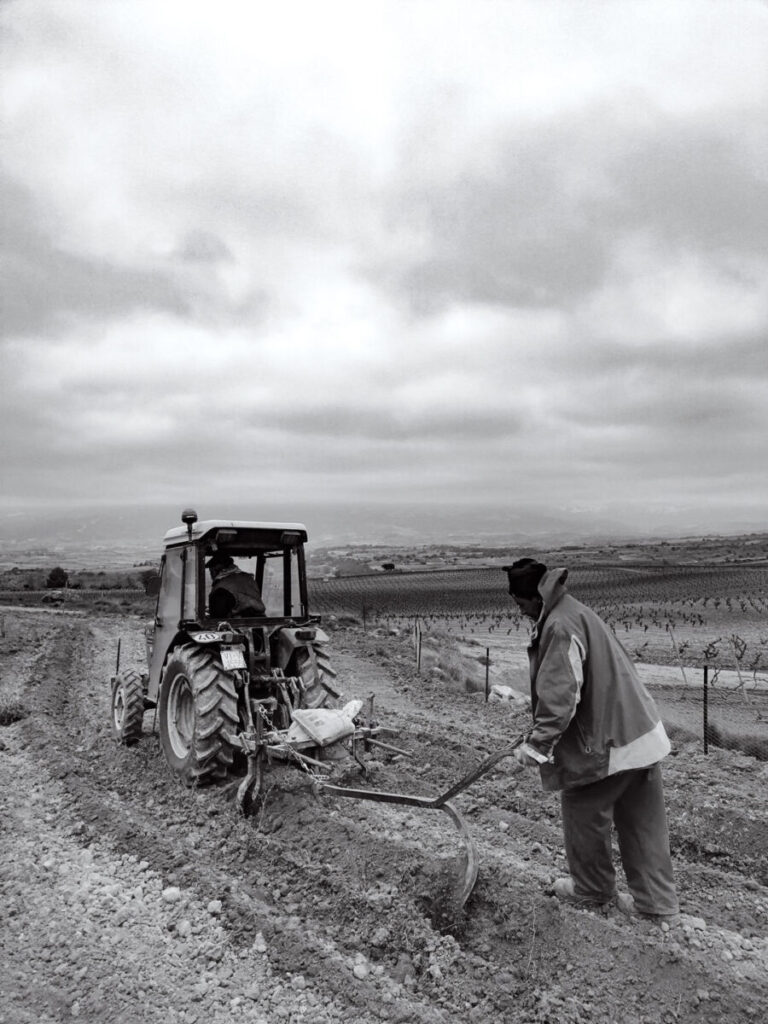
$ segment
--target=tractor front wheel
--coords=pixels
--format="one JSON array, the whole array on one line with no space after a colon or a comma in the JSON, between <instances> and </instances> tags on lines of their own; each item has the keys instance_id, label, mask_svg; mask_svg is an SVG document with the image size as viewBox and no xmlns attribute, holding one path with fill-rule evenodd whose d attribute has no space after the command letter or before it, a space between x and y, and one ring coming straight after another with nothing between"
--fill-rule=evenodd
<instances>
[{"instance_id":1,"label":"tractor front wheel","mask_svg":"<svg viewBox=\"0 0 768 1024\"><path fill-rule=\"evenodd\" d=\"M224 670L216 650L185 643L171 654L163 673L158 710L160 738L165 757L171 768L189 785L200 785L225 777L233 763L234 749L224 734L238 732L237 692L231 674Z\"/></svg>"},{"instance_id":2,"label":"tractor front wheel","mask_svg":"<svg viewBox=\"0 0 768 1024\"><path fill-rule=\"evenodd\" d=\"M113 734L116 740L126 746L134 745L142 736L143 717L145 708L144 699L144 684L141 674L133 669L128 669L116 675L112 685L111 706L111 725Z\"/></svg>"}]
</instances>

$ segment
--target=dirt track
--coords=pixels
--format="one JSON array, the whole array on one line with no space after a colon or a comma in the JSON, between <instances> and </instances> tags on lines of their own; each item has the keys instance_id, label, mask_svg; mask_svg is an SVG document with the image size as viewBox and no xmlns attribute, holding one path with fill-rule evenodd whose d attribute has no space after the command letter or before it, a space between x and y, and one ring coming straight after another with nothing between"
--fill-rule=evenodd
<instances>
[{"instance_id":1,"label":"dirt track","mask_svg":"<svg viewBox=\"0 0 768 1024\"><path fill-rule=\"evenodd\" d=\"M108 732L108 682L120 636L123 663L142 664L141 621L41 614L5 615L3 677L22 689L30 716L0 730L0 790L2 802L0 1021L251 1022L563 1022L749 1021L761 1019L768 997L768 887L766 765L722 750L705 757L683 745L667 760L665 771L683 921L668 933L646 924L561 906L544 890L563 870L557 798L542 796L535 774L518 775L507 761L457 799L478 842L482 870L465 919L444 935L435 927L432 900L454 871L459 845L445 816L311 795L307 777L293 768L269 773L265 803L258 816L242 821L224 790L187 791L168 775L148 713L142 743L129 751L115 746ZM347 698L375 692L378 712L415 756L374 761L368 782L377 788L435 794L524 727L525 717L415 675L409 640L346 630L333 635L334 660ZM361 785L358 771L341 768L339 781Z\"/></svg>"}]
</instances>

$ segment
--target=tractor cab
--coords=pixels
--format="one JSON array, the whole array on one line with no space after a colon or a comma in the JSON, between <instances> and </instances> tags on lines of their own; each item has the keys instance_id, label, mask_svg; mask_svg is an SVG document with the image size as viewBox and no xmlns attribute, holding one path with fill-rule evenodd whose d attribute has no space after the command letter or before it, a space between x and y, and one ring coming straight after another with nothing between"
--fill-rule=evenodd
<instances>
[{"instance_id":1,"label":"tractor cab","mask_svg":"<svg viewBox=\"0 0 768 1024\"><path fill-rule=\"evenodd\" d=\"M218 520L208 520L169 530L164 537L165 552L162 561L159 602L166 594L175 607L169 608L179 622L208 623L212 617L209 608L212 578L205 566L216 555L230 556L239 570L247 573L255 582L265 607L264 616L271 619L291 619L302 621L308 618L308 606L304 549L307 533L303 524L283 524Z\"/></svg>"},{"instance_id":2,"label":"tractor cab","mask_svg":"<svg viewBox=\"0 0 768 1024\"><path fill-rule=\"evenodd\" d=\"M196 513L188 509L182 516L183 526L170 529L165 535L154 625L148 633L149 697L155 699L168 652L184 638L211 635L222 626L245 631L264 647L272 635L291 636L290 626L299 629L320 621L309 613L304 548L308 532L303 524L218 520L198 521ZM232 612L223 617L212 605L213 573L205 567L213 560L231 560L232 571L246 581L250 590L261 597L257 614Z\"/></svg>"}]
</instances>

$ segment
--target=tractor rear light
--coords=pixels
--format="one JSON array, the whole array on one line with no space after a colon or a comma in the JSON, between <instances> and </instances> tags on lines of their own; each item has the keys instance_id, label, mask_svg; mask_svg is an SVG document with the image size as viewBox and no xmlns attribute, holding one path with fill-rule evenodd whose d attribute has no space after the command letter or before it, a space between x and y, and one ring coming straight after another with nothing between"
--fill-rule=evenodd
<instances>
[{"instance_id":1,"label":"tractor rear light","mask_svg":"<svg viewBox=\"0 0 768 1024\"><path fill-rule=\"evenodd\" d=\"M314 641L316 637L316 631L313 629L298 629L295 634L297 640L304 641Z\"/></svg>"},{"instance_id":2,"label":"tractor rear light","mask_svg":"<svg viewBox=\"0 0 768 1024\"><path fill-rule=\"evenodd\" d=\"M185 509L182 513L181 520L187 526L188 538L192 539L193 526L198 520L197 512L193 509Z\"/></svg>"}]
</instances>

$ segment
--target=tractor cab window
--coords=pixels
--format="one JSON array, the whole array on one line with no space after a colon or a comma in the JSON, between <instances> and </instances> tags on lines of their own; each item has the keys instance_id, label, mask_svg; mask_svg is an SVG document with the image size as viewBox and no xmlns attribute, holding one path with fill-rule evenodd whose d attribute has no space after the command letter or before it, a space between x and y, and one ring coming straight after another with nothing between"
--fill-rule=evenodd
<instances>
[{"instance_id":1,"label":"tractor cab window","mask_svg":"<svg viewBox=\"0 0 768 1024\"><path fill-rule=\"evenodd\" d=\"M157 616L164 621L177 623L181 620L195 617L195 576L194 563L185 548L171 548L166 552L163 563L157 602Z\"/></svg>"},{"instance_id":2,"label":"tractor cab window","mask_svg":"<svg viewBox=\"0 0 768 1024\"><path fill-rule=\"evenodd\" d=\"M297 617L301 615L301 593L299 579L298 561L295 549L287 553L281 551L268 554L264 559L262 597L266 606L266 615L274 617ZM286 581L286 566L288 566L288 577Z\"/></svg>"},{"instance_id":3,"label":"tractor cab window","mask_svg":"<svg viewBox=\"0 0 768 1024\"><path fill-rule=\"evenodd\" d=\"M236 546L222 546L203 551L206 614L211 618L220 619L260 617L277 618L300 618L306 615L306 594L303 582L303 549L299 546L269 548L243 553L244 547L235 555L227 552ZM235 595L232 600L227 594Z\"/></svg>"},{"instance_id":4,"label":"tractor cab window","mask_svg":"<svg viewBox=\"0 0 768 1024\"><path fill-rule=\"evenodd\" d=\"M152 640L148 647L150 675L153 679L159 678L166 654L178 632L180 621L188 619L195 619L197 615L195 600L196 596L196 581L195 562L185 547L168 548L163 558L160 585L157 600Z\"/></svg>"},{"instance_id":5,"label":"tractor cab window","mask_svg":"<svg viewBox=\"0 0 768 1024\"><path fill-rule=\"evenodd\" d=\"M264 561L262 593L266 609L266 615L276 617L283 616L283 585L282 562L274 556L267 556Z\"/></svg>"}]
</instances>

